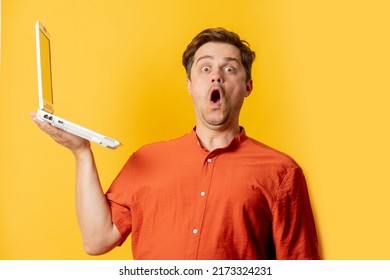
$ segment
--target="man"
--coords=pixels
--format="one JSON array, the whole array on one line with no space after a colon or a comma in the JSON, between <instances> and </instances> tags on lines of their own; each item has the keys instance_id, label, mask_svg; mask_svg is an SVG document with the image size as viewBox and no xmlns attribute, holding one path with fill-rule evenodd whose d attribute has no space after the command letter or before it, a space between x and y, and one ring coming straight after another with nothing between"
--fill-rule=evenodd
<instances>
[{"instance_id":1,"label":"man","mask_svg":"<svg viewBox=\"0 0 390 280\"><path fill-rule=\"evenodd\" d=\"M251 67L255 54L239 36L222 28L204 30L194 38L183 54L183 64L187 72L187 86L195 107L196 125L191 132L175 140L146 145L132 155L105 195L102 191L89 142L41 122L32 114L34 120L40 128L73 152L76 160L76 202L78 218L86 252L90 254L102 254L123 243L131 232L132 238L133 255L135 259L318 259L317 239L314 221L304 176L301 169L290 157L260 143L246 135L244 128L239 126L239 116L244 100L252 91Z\"/></svg>"}]
</instances>

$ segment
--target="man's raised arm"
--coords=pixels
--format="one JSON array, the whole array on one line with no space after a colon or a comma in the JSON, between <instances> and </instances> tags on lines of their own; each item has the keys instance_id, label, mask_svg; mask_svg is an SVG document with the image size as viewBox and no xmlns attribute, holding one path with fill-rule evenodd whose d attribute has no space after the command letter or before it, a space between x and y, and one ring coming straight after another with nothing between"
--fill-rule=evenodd
<instances>
[{"instance_id":1,"label":"man's raised arm","mask_svg":"<svg viewBox=\"0 0 390 280\"><path fill-rule=\"evenodd\" d=\"M93 154L90 146L90 142L77 136L61 130L39 120L35 114L31 112L31 117L38 127L54 139L58 143L72 151L76 161L76 208L78 220L80 227L85 251L89 254L94 255L104 254L114 248L119 242L121 237L119 232L116 227L112 222L111 217L111 211L101 186Z\"/></svg>"}]
</instances>

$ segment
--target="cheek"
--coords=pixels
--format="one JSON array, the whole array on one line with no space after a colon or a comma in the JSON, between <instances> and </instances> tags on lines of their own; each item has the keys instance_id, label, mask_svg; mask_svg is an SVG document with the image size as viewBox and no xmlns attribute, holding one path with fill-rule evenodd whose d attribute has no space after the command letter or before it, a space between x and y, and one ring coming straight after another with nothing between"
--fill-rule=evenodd
<instances>
[{"instance_id":1,"label":"cheek","mask_svg":"<svg viewBox=\"0 0 390 280\"><path fill-rule=\"evenodd\" d=\"M206 84L201 82L198 80L191 80L193 81L189 84L188 85L188 92L192 95L201 96L205 95L206 97L207 95L209 88Z\"/></svg>"},{"instance_id":2,"label":"cheek","mask_svg":"<svg viewBox=\"0 0 390 280\"><path fill-rule=\"evenodd\" d=\"M240 99L246 97L248 92L246 84L238 81L232 90L234 98Z\"/></svg>"}]
</instances>

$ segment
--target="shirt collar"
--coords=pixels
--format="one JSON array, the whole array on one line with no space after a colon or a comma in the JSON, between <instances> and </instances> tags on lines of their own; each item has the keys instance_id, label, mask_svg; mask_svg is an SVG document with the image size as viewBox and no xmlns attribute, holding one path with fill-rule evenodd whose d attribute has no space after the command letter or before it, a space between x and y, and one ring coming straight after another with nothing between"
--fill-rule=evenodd
<instances>
[{"instance_id":1,"label":"shirt collar","mask_svg":"<svg viewBox=\"0 0 390 280\"><path fill-rule=\"evenodd\" d=\"M240 126L240 133L235 136L229 144L225 147L217 149L211 152L212 153L221 153L226 151L233 150L239 147L247 138L246 131L245 133L245 128ZM207 149L203 147L196 133L196 126L192 129L191 133L198 146L204 151L208 153L211 153Z\"/></svg>"}]
</instances>

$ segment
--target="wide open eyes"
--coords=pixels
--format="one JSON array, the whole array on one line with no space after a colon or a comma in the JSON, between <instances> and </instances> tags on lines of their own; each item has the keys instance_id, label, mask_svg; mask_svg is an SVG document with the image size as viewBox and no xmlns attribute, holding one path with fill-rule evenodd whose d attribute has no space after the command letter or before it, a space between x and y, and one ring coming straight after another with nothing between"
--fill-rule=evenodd
<instances>
[{"instance_id":1,"label":"wide open eyes","mask_svg":"<svg viewBox=\"0 0 390 280\"><path fill-rule=\"evenodd\" d=\"M230 73L235 73L236 71L236 69L232 66L226 66L224 69L225 72Z\"/></svg>"},{"instance_id":2,"label":"wide open eyes","mask_svg":"<svg viewBox=\"0 0 390 280\"><path fill-rule=\"evenodd\" d=\"M228 65L229 66L226 66L222 68L221 68L224 72L229 73L236 73L236 68L232 66ZM206 73L211 72L212 69L211 66L202 66L201 68L201 72L202 72Z\"/></svg>"},{"instance_id":3,"label":"wide open eyes","mask_svg":"<svg viewBox=\"0 0 390 280\"><path fill-rule=\"evenodd\" d=\"M209 66L202 66L201 69L202 72L210 72L211 71L211 67Z\"/></svg>"}]
</instances>

